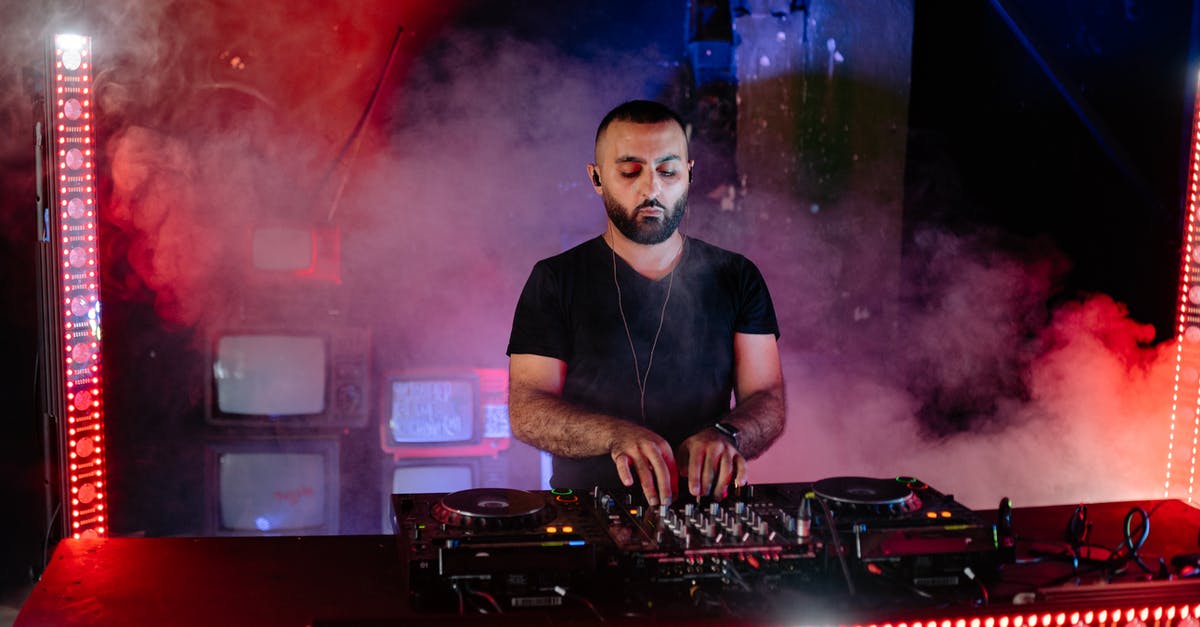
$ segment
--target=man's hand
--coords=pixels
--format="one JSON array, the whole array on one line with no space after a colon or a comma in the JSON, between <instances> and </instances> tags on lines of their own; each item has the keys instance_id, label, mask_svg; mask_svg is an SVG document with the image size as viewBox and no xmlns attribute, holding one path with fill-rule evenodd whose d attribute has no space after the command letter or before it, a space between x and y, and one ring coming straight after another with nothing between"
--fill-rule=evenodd
<instances>
[{"instance_id":1,"label":"man's hand","mask_svg":"<svg viewBox=\"0 0 1200 627\"><path fill-rule=\"evenodd\" d=\"M629 424L618 427L610 447L610 453L617 470L620 479L625 486L629 487L635 484L635 471L649 506L656 506L661 503L669 504L673 498L676 469L675 457L669 443L656 433L638 425Z\"/></svg>"},{"instance_id":2,"label":"man's hand","mask_svg":"<svg viewBox=\"0 0 1200 627\"><path fill-rule=\"evenodd\" d=\"M713 495L719 498L725 494L732 480L735 486L745 485L747 481L747 465L745 459L725 436L711 428L705 428L688 438L680 445L677 457L681 469L685 469L690 493L694 496Z\"/></svg>"}]
</instances>

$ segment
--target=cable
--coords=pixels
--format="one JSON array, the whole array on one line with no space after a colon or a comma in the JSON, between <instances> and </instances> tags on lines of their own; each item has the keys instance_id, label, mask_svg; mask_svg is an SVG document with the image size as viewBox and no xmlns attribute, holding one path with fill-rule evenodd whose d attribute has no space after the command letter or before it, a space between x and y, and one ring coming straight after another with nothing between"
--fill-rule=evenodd
<instances>
[{"instance_id":1,"label":"cable","mask_svg":"<svg viewBox=\"0 0 1200 627\"><path fill-rule=\"evenodd\" d=\"M457 583L453 583L451 587L455 592L457 596L458 602L458 612L460 616L465 615L465 606L463 594Z\"/></svg>"},{"instance_id":2,"label":"cable","mask_svg":"<svg viewBox=\"0 0 1200 627\"><path fill-rule=\"evenodd\" d=\"M563 586L556 586L550 589L565 599L570 599L578 601L586 606L596 618L599 622L605 622L605 619L592 602L584 596L568 592Z\"/></svg>"},{"instance_id":3,"label":"cable","mask_svg":"<svg viewBox=\"0 0 1200 627\"><path fill-rule=\"evenodd\" d=\"M42 573L49 567L49 549L50 541L54 528L54 523L57 519L63 503L59 502L55 507L49 520L44 538L42 557Z\"/></svg>"},{"instance_id":4,"label":"cable","mask_svg":"<svg viewBox=\"0 0 1200 627\"><path fill-rule=\"evenodd\" d=\"M965 567L963 570L964 574L972 581L978 585L981 594L982 606L989 606L989 594L986 585L978 578L970 567Z\"/></svg>"},{"instance_id":5,"label":"cable","mask_svg":"<svg viewBox=\"0 0 1200 627\"><path fill-rule=\"evenodd\" d=\"M473 590L468 588L468 592L473 595L482 598L488 602L499 614L503 614L504 612L494 597L491 595L482 591Z\"/></svg>"},{"instance_id":6,"label":"cable","mask_svg":"<svg viewBox=\"0 0 1200 627\"><path fill-rule=\"evenodd\" d=\"M722 572L733 581L744 591L751 592L751 588L743 576L734 568L730 564L727 559L723 561Z\"/></svg>"},{"instance_id":7,"label":"cable","mask_svg":"<svg viewBox=\"0 0 1200 627\"><path fill-rule=\"evenodd\" d=\"M1136 505L1126 513L1123 523L1123 537L1117 547L1111 549L1087 542L1092 526L1089 521L1086 504L1077 506L1067 524L1066 536L1071 543L1067 557L1072 559L1072 573L1042 585L1058 585L1089 572L1103 572L1106 579L1110 580L1117 576L1124 574L1126 565L1132 560L1144 573L1152 575L1165 571L1165 564L1159 557L1159 569L1155 570L1146 564L1139 552L1149 538L1151 516L1167 501L1161 501L1148 511ZM1097 548L1109 551L1106 557L1094 557L1093 553ZM1080 567L1081 557L1087 564L1087 570ZM1087 549L1087 554L1083 555L1081 549Z\"/></svg>"},{"instance_id":8,"label":"cable","mask_svg":"<svg viewBox=\"0 0 1200 627\"><path fill-rule=\"evenodd\" d=\"M1150 530L1150 514L1140 507L1136 506L1128 511L1124 519L1123 528L1123 539L1120 546L1114 550L1109 560L1117 569L1132 560L1145 572L1153 575L1155 571L1145 564L1139 553L1149 536ZM1135 516L1141 517L1137 530L1133 526ZM1134 539L1134 535L1138 535L1137 540Z\"/></svg>"},{"instance_id":9,"label":"cable","mask_svg":"<svg viewBox=\"0 0 1200 627\"><path fill-rule=\"evenodd\" d=\"M336 168L353 146L355 150L351 156L351 163L357 155L361 144L361 133L376 105L386 78L390 75L401 39L403 28L398 26L384 67L370 97L366 108L322 179L317 189L322 189ZM349 167L342 177L330 206L327 221L332 222L334 215L339 207L340 199L349 177Z\"/></svg>"},{"instance_id":10,"label":"cable","mask_svg":"<svg viewBox=\"0 0 1200 627\"><path fill-rule=\"evenodd\" d=\"M837 555L846 584L848 592L851 597L856 596L856 591L847 561L842 548L838 535L838 531L833 520L831 511L825 499L819 496L814 493L813 498L821 505L822 511L830 532L831 541L834 547L835 554Z\"/></svg>"}]
</instances>

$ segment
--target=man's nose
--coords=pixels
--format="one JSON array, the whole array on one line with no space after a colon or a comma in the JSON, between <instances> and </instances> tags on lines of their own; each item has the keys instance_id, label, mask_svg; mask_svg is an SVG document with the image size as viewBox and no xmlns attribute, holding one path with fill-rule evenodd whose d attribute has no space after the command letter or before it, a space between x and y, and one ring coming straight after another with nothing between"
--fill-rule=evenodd
<instances>
[{"instance_id":1,"label":"man's nose","mask_svg":"<svg viewBox=\"0 0 1200 627\"><path fill-rule=\"evenodd\" d=\"M662 188L662 182L653 171L649 172L639 180L639 194L646 199L656 199L660 193Z\"/></svg>"}]
</instances>

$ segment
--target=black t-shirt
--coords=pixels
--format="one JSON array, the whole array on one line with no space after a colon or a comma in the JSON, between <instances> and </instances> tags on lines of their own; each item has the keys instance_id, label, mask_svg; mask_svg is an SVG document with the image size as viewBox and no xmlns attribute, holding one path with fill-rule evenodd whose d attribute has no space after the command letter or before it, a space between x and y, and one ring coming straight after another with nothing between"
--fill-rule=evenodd
<instances>
[{"instance_id":1,"label":"black t-shirt","mask_svg":"<svg viewBox=\"0 0 1200 627\"><path fill-rule=\"evenodd\" d=\"M779 334L770 294L759 270L746 257L689 237L674 273L656 280L645 278L614 253L601 236L535 264L517 305L507 354L534 354L563 360L567 365L562 398L585 409L642 423L641 401L629 336L635 346L639 370L644 377L649 363L650 371L645 387L645 425L663 436L674 447L730 410L734 381L733 334ZM566 488L621 485L610 456L576 459L554 456L552 486ZM650 359L661 318L662 328Z\"/></svg>"}]
</instances>

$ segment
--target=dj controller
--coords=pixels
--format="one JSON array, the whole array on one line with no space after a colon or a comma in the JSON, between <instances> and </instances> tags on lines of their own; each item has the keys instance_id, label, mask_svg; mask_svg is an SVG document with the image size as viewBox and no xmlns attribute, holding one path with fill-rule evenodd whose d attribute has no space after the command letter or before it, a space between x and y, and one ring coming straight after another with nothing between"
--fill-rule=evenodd
<instances>
[{"instance_id":1,"label":"dj controller","mask_svg":"<svg viewBox=\"0 0 1200 627\"><path fill-rule=\"evenodd\" d=\"M913 478L836 477L809 483L758 484L731 491L725 499L682 497L670 505L648 506L635 492L556 490L544 491L486 488L443 494L395 494L393 504L399 549L407 565L409 599L414 608L438 611L477 605L481 612L585 604L595 613L595 603L643 607L676 603L761 606L764 600L785 592L851 596L881 586L903 590L959 590L996 569L998 542L996 525L921 481Z\"/></svg>"}]
</instances>

